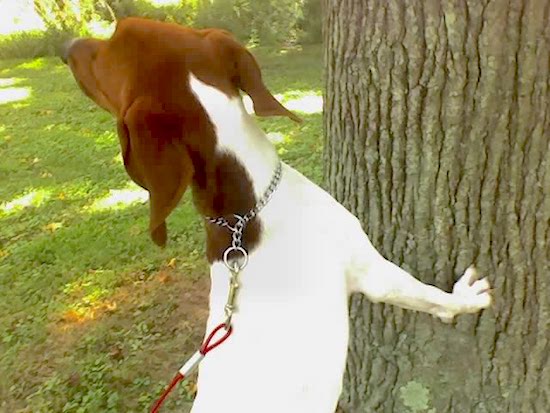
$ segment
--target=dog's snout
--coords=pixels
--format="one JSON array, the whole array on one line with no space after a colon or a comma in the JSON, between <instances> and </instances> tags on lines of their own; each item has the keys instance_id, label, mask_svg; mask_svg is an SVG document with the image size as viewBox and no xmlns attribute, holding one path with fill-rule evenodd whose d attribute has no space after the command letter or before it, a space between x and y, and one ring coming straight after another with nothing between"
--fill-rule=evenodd
<instances>
[{"instance_id":1,"label":"dog's snout","mask_svg":"<svg viewBox=\"0 0 550 413\"><path fill-rule=\"evenodd\" d=\"M62 61L66 64L67 64L71 49L74 45L79 39L72 39L63 43L59 55Z\"/></svg>"}]
</instances>

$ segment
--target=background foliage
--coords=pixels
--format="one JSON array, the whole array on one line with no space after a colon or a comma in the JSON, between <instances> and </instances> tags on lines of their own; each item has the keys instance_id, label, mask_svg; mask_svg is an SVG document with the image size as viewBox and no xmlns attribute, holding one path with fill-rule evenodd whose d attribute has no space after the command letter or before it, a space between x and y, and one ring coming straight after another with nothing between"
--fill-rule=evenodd
<instances>
[{"instance_id":1,"label":"background foliage","mask_svg":"<svg viewBox=\"0 0 550 413\"><path fill-rule=\"evenodd\" d=\"M53 55L61 43L73 36L108 36L114 28L114 21L129 16L141 16L163 21L169 21L195 27L219 27L230 31L243 42L249 45L292 46L302 43L319 43L321 39L321 0L117 0L0 0L0 5L5 14L4 20L11 19L10 23L21 21L32 15L41 23L39 28L32 30L17 30L11 33L0 34L0 58L30 58Z\"/></svg>"}]
</instances>

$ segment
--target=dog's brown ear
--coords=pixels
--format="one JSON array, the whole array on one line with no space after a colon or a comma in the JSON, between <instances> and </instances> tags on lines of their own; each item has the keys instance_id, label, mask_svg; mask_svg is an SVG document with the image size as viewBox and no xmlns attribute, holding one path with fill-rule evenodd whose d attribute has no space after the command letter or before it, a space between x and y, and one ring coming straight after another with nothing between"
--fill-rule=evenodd
<instances>
[{"instance_id":1,"label":"dog's brown ear","mask_svg":"<svg viewBox=\"0 0 550 413\"><path fill-rule=\"evenodd\" d=\"M239 45L239 50L236 57L236 81L239 88L249 95L253 103L255 113L259 116L286 116L298 123L302 122L302 119L287 109L280 103L274 97L267 88L263 82L260 68L252 54L243 47Z\"/></svg>"},{"instance_id":2,"label":"dog's brown ear","mask_svg":"<svg viewBox=\"0 0 550 413\"><path fill-rule=\"evenodd\" d=\"M126 112L123 118L118 120L118 131L125 168L134 182L148 190L150 206L150 218L149 229L152 240L159 246L165 246L167 239L167 232L165 220L179 202L183 194L190 183L194 172L191 160L182 139L182 122L176 115L154 110L146 100L137 100Z\"/></svg>"}]
</instances>

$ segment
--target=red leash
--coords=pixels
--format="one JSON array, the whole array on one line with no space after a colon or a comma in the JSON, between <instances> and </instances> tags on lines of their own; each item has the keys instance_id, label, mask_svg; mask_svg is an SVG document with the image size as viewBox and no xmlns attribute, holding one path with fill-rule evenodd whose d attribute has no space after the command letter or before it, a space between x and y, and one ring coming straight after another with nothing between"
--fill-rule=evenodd
<instances>
[{"instance_id":1,"label":"red leash","mask_svg":"<svg viewBox=\"0 0 550 413\"><path fill-rule=\"evenodd\" d=\"M230 326L226 329L226 323L221 323L211 332L202 345L199 351L194 354L180 369L169 385L164 391L160 397L153 406L150 413L158 413L163 403L170 393L177 385L181 381L190 375L198 366L206 354L213 350L229 338L232 332L232 327ZM222 328L227 330L219 339L213 341L214 337Z\"/></svg>"},{"instance_id":2,"label":"red leash","mask_svg":"<svg viewBox=\"0 0 550 413\"><path fill-rule=\"evenodd\" d=\"M282 164L279 160L277 167L270 184L265 193L254 208L244 215L233 215L236 220L235 224L231 225L224 217L213 218L205 217L209 223L228 228L232 236L232 241L231 246L227 248L223 254L223 261L230 273L230 279L227 302L224 308L226 318L225 322L217 326L206 339L198 352L193 355L180 369L178 373L173 379L168 387L157 401L152 408L151 413L158 413L161 406L169 394L178 383L188 376L199 364L207 353L211 351L223 343L232 333L231 319L236 307L236 297L239 286L238 275L246 267L249 257L247 250L242 245L242 236L247 223L255 217L267 203L280 182L282 174ZM213 341L214 337L221 329L225 329L225 333L218 339Z\"/></svg>"}]
</instances>

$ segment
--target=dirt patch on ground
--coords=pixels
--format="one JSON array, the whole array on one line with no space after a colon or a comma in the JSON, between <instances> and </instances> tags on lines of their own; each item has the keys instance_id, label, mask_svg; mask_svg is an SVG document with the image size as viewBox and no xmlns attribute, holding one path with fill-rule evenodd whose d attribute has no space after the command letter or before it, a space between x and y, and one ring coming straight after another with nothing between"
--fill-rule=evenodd
<instances>
[{"instance_id":1,"label":"dirt patch on ground","mask_svg":"<svg viewBox=\"0 0 550 413\"><path fill-rule=\"evenodd\" d=\"M93 317L85 318L60 314L53 316L45 339L40 345L23 350L18 357L24 365L7 380L19 384L19 394L5 404L0 403L0 411L29 412L26 398L53 377L58 377L61 385L69 393L76 388L90 388L89 379L79 363L88 359L108 360L109 365L117 366L105 374L110 382L109 387L123 396L139 380L146 379L152 384L143 386L156 397L158 383L168 382L187 357L196 351L202 341L208 312L209 279L206 274L184 274L173 268L167 267L146 277L139 274L124 277L125 282L95 308ZM130 411L139 411L137 397L128 396L130 401L123 401ZM186 386L188 397L194 390L192 382ZM188 407L179 405L180 411L186 411ZM136 405L132 406L134 398Z\"/></svg>"},{"instance_id":2,"label":"dirt patch on ground","mask_svg":"<svg viewBox=\"0 0 550 413\"><path fill-rule=\"evenodd\" d=\"M208 312L209 278L205 275L192 275L182 274L172 268L164 268L151 276L146 280L141 280L139 276L132 282L117 289L113 295L98 303L85 317L69 312L65 312L52 322L49 329L50 333L47 343L61 352L72 347L81 339L83 334L101 325L103 330L112 327L118 329L130 328L138 318L148 319L154 328L156 323L162 323L162 332L176 332L181 328L192 333L202 336ZM169 312L161 315L157 314L159 307L168 308ZM182 350L194 350L190 348Z\"/></svg>"}]
</instances>

